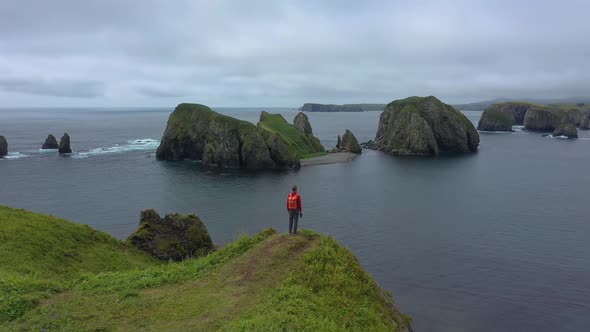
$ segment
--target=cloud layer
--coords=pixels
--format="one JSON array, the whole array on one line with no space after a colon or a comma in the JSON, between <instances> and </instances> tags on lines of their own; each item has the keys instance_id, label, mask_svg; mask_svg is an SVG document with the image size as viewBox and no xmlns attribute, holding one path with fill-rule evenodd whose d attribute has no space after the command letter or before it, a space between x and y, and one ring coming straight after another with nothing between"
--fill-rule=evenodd
<instances>
[{"instance_id":1,"label":"cloud layer","mask_svg":"<svg viewBox=\"0 0 590 332\"><path fill-rule=\"evenodd\" d=\"M170 1L154 0L132 1L21 0L0 2L0 106L172 106L179 102L190 101L217 106L297 106L309 101L330 103L385 102L411 95L434 95L453 103L499 98L588 96L590 78L590 44L587 40L590 30L587 14L590 10L590 2L573 0L553 1L390 1Z\"/></svg>"}]
</instances>

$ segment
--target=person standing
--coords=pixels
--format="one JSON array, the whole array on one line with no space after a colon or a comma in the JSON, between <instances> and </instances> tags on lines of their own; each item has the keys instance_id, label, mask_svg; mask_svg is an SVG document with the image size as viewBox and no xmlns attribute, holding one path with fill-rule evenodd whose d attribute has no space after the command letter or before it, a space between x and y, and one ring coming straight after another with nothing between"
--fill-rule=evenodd
<instances>
[{"instance_id":1,"label":"person standing","mask_svg":"<svg viewBox=\"0 0 590 332\"><path fill-rule=\"evenodd\" d=\"M287 203L287 208L289 216L289 234L294 235L292 234L297 234L297 230L298 222L299 218L303 215L302 211L301 196L297 192L297 187L295 184L292 188L292 192L288 194Z\"/></svg>"}]
</instances>

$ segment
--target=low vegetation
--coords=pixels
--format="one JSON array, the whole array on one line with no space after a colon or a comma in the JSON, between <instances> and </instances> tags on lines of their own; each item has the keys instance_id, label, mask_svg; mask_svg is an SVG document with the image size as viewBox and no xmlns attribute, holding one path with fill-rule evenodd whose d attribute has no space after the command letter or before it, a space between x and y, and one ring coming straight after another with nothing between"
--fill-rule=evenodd
<instances>
[{"instance_id":1,"label":"low vegetation","mask_svg":"<svg viewBox=\"0 0 590 332\"><path fill-rule=\"evenodd\" d=\"M340 246L331 238L304 230L297 236L290 236L268 229L254 236L243 236L236 241L204 257L186 260L181 262L159 263L103 233L60 219L2 207L2 217L19 215L18 219L11 217L11 222L0 224L0 233L3 239L13 237L14 223L29 224L28 230L33 233L46 234L53 250L63 250L62 242L52 242L54 235L63 236L38 227L50 226L60 229L68 229L77 242L86 244L77 248L83 251L87 247L97 246L117 262L112 266L98 260L90 260L84 264L85 269L61 267L65 263L51 255L47 256L56 266L52 274L53 280L43 281L41 277L35 278L26 271L45 266L43 255L30 262L30 255L23 252L37 253L38 248L33 244L18 253L25 262L19 262L13 257L3 258L0 267L11 279L0 290L0 297L3 307L0 319L0 330L44 330L67 331L90 330L225 330L229 331L290 330L328 331L343 330L406 331L410 319L396 311L390 296L385 295L348 250ZM66 248L73 248L69 240L63 242ZM129 266L118 265L124 259L128 260ZM109 243L111 250L104 247L103 243ZM36 224L29 220L43 220Z\"/></svg>"},{"instance_id":2,"label":"low vegetation","mask_svg":"<svg viewBox=\"0 0 590 332\"><path fill-rule=\"evenodd\" d=\"M262 112L258 126L258 127L268 131L274 134L278 134L285 141L288 146L289 150L294 152L299 159L308 158L311 156L316 156L320 153L325 152L323 147L319 142L319 140L312 140L299 130L293 125L287 122L283 116L279 114L273 114L266 112Z\"/></svg>"}]
</instances>

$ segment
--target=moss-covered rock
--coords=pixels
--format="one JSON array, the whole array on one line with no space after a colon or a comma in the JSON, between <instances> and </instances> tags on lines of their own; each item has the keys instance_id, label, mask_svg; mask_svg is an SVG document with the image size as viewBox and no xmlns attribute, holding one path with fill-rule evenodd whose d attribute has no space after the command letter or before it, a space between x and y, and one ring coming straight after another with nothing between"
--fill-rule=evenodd
<instances>
[{"instance_id":1,"label":"moss-covered rock","mask_svg":"<svg viewBox=\"0 0 590 332\"><path fill-rule=\"evenodd\" d=\"M292 158L300 159L316 153L325 151L319 140L312 135L307 135L297 127L287 122L281 114L273 114L263 111L260 116L260 120L257 126L268 133L265 134L266 143L274 151L281 149L281 155L286 155ZM302 121L307 120L306 116L300 120ZM279 138L283 142L278 142ZM311 132L311 126L309 128Z\"/></svg>"},{"instance_id":2,"label":"moss-covered rock","mask_svg":"<svg viewBox=\"0 0 590 332\"><path fill-rule=\"evenodd\" d=\"M0 135L0 159L8 154L8 145L7 141L5 137Z\"/></svg>"},{"instance_id":3,"label":"moss-covered rock","mask_svg":"<svg viewBox=\"0 0 590 332\"><path fill-rule=\"evenodd\" d=\"M544 106L536 106L529 109L525 115L524 124L525 129L530 131L547 132L552 132L563 122L565 113L555 108Z\"/></svg>"},{"instance_id":4,"label":"moss-covered rock","mask_svg":"<svg viewBox=\"0 0 590 332\"><path fill-rule=\"evenodd\" d=\"M354 135L350 130L347 129L341 139L339 134L336 149L336 150L340 152L345 152L358 153L356 154L362 153L362 149L358 141Z\"/></svg>"},{"instance_id":5,"label":"moss-covered rock","mask_svg":"<svg viewBox=\"0 0 590 332\"><path fill-rule=\"evenodd\" d=\"M162 219L154 209L149 209L141 212L139 228L126 239L129 243L142 250L161 260L171 260L178 261L189 258L205 255L214 249L213 244L205 225L197 216L193 215L169 214Z\"/></svg>"},{"instance_id":6,"label":"moss-covered rock","mask_svg":"<svg viewBox=\"0 0 590 332\"><path fill-rule=\"evenodd\" d=\"M378 130L375 141L369 147L398 155L418 155L431 156L443 153L467 153L477 151L479 143L479 134L470 121L461 113L449 105L443 103L432 95L428 97L411 97L391 102L381 115Z\"/></svg>"},{"instance_id":7,"label":"moss-covered rock","mask_svg":"<svg viewBox=\"0 0 590 332\"><path fill-rule=\"evenodd\" d=\"M44 143L42 146L42 149L58 149L59 147L58 143L55 137L51 134L49 134Z\"/></svg>"},{"instance_id":8,"label":"moss-covered rock","mask_svg":"<svg viewBox=\"0 0 590 332\"><path fill-rule=\"evenodd\" d=\"M498 105L492 105L484 110L480 119L478 125L477 129L483 131L501 131L508 132L512 131L512 127L515 123L514 115L511 109L507 108L498 107Z\"/></svg>"},{"instance_id":9,"label":"moss-covered rock","mask_svg":"<svg viewBox=\"0 0 590 332\"><path fill-rule=\"evenodd\" d=\"M235 168L266 169L293 167L298 165L298 157L288 153L280 154L273 150L281 143L276 143L271 146L267 144L268 138L265 131L261 130L251 123L220 114L203 105L197 104L180 104L170 116L160 145L157 150L156 157L160 160L181 160L186 159L201 160L204 165Z\"/></svg>"},{"instance_id":10,"label":"moss-covered rock","mask_svg":"<svg viewBox=\"0 0 590 332\"><path fill-rule=\"evenodd\" d=\"M295 117L293 121L294 126L302 132L307 136L313 136L313 131L310 123L308 118L306 114L302 112L299 112Z\"/></svg>"},{"instance_id":11,"label":"moss-covered rock","mask_svg":"<svg viewBox=\"0 0 590 332\"><path fill-rule=\"evenodd\" d=\"M58 146L58 152L61 154L65 154L70 153L72 152L70 144L70 138L68 134L66 133L63 135Z\"/></svg>"},{"instance_id":12,"label":"moss-covered rock","mask_svg":"<svg viewBox=\"0 0 590 332\"><path fill-rule=\"evenodd\" d=\"M571 139L572 138L578 138L578 136L576 128L574 124L565 121L557 127L553 133L553 136L564 136Z\"/></svg>"}]
</instances>

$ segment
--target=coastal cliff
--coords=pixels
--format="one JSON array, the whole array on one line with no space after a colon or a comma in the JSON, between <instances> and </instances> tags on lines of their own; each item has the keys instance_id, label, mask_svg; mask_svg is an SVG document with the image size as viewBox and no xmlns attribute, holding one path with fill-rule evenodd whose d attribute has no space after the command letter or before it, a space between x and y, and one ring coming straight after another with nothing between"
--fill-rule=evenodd
<instances>
[{"instance_id":1,"label":"coastal cliff","mask_svg":"<svg viewBox=\"0 0 590 332\"><path fill-rule=\"evenodd\" d=\"M288 236L269 229L252 236L245 236L202 257L163 263L153 259L147 254L92 228L49 216L0 206L0 231L2 235L0 264L0 330L210 330L297 330L301 329L329 331L340 330L411 331L411 319L396 308L392 300L363 269L354 255L330 237L304 230L297 236Z\"/></svg>"},{"instance_id":2,"label":"coastal cliff","mask_svg":"<svg viewBox=\"0 0 590 332\"><path fill-rule=\"evenodd\" d=\"M449 105L443 103L435 97L412 97L394 101L388 105L380 117L379 126L375 140L367 147L399 155L410 155L433 156L443 153L469 153L477 151L479 143L479 134L468 119L461 113Z\"/></svg>"}]
</instances>

